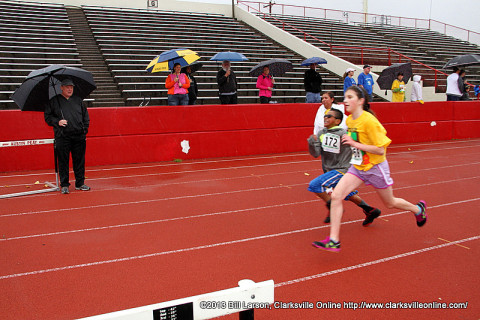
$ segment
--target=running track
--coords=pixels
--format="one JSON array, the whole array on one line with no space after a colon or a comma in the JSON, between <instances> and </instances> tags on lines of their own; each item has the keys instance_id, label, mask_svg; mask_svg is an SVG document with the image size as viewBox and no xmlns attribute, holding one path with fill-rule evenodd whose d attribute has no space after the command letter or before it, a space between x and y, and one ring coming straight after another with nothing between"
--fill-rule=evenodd
<instances>
[{"instance_id":1,"label":"running track","mask_svg":"<svg viewBox=\"0 0 480 320\"><path fill-rule=\"evenodd\" d=\"M454 310L412 309L353 310L349 309L276 309L255 311L259 319L480 319L480 217L480 139L409 145L396 145L389 148L389 158L396 195L416 203L420 199L427 200L429 220L424 227L418 229L412 214L384 208L370 187L360 187L360 194L367 202L382 209L382 216L369 227L362 228L363 214L359 208L347 202L342 228L342 253L321 252L310 245L313 240L320 240L328 236L328 226L322 223L327 209L306 189L309 181L321 173L321 162L304 153L207 160L87 168L87 182L93 189L88 192L71 191L69 195L51 193L0 200L0 267L0 319L72 319L176 299L237 286L238 279L251 279L257 282L272 279L276 282L275 300L283 302L375 302L468 303L467 308ZM23 172L0 175L0 193L16 192L39 187L33 182L53 180L50 172Z\"/></svg>"}]
</instances>

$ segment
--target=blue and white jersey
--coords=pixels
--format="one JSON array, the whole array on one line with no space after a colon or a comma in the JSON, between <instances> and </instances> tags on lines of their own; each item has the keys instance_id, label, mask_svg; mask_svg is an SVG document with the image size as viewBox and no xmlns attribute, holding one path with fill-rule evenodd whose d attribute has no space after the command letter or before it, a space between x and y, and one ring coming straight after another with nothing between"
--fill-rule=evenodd
<instances>
[{"instance_id":1,"label":"blue and white jersey","mask_svg":"<svg viewBox=\"0 0 480 320\"><path fill-rule=\"evenodd\" d=\"M373 91L374 80L373 79L372 75L370 74L361 73L358 77L358 85L362 85L365 89L369 95L371 95Z\"/></svg>"},{"instance_id":2,"label":"blue and white jersey","mask_svg":"<svg viewBox=\"0 0 480 320\"><path fill-rule=\"evenodd\" d=\"M347 76L344 81L344 93L345 93L347 89L351 86L357 85L356 84L355 79L353 77L349 77Z\"/></svg>"}]
</instances>

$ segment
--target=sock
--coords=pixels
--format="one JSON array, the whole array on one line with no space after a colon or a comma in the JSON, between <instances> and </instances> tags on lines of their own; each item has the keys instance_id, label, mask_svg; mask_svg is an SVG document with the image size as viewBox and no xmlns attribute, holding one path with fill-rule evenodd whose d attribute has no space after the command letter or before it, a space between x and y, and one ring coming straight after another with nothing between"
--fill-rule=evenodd
<instances>
[{"instance_id":1,"label":"sock","mask_svg":"<svg viewBox=\"0 0 480 320\"><path fill-rule=\"evenodd\" d=\"M331 200L330 200L326 202L326 207L327 205L328 210L330 210L331 204Z\"/></svg>"},{"instance_id":2,"label":"sock","mask_svg":"<svg viewBox=\"0 0 480 320\"><path fill-rule=\"evenodd\" d=\"M330 237L330 241L334 242L335 244L339 244L339 241L334 240L331 238Z\"/></svg>"},{"instance_id":3,"label":"sock","mask_svg":"<svg viewBox=\"0 0 480 320\"><path fill-rule=\"evenodd\" d=\"M418 213L415 213L416 216L420 215L422 212L422 208L418 205L416 205L419 209Z\"/></svg>"},{"instance_id":4,"label":"sock","mask_svg":"<svg viewBox=\"0 0 480 320\"><path fill-rule=\"evenodd\" d=\"M357 205L367 212L369 212L374 209L374 208L370 206L363 200L362 201L360 204Z\"/></svg>"}]
</instances>

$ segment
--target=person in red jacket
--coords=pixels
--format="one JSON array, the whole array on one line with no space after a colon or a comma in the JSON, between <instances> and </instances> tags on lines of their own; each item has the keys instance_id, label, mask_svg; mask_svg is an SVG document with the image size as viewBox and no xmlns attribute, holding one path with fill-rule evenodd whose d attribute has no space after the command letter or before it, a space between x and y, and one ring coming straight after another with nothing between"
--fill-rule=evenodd
<instances>
[{"instance_id":1,"label":"person in red jacket","mask_svg":"<svg viewBox=\"0 0 480 320\"><path fill-rule=\"evenodd\" d=\"M262 74L258 76L256 86L259 90L260 103L265 104L270 102L275 81L271 75L270 74L269 68L270 67L266 66L263 69L263 74Z\"/></svg>"}]
</instances>

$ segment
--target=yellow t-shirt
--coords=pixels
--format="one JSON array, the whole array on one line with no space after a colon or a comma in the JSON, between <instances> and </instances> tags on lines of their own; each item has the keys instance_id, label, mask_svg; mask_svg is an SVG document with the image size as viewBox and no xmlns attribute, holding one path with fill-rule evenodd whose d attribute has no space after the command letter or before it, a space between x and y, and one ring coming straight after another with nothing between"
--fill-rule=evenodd
<instances>
[{"instance_id":1,"label":"yellow t-shirt","mask_svg":"<svg viewBox=\"0 0 480 320\"><path fill-rule=\"evenodd\" d=\"M392 84L392 90L396 89L400 89L400 91L398 92L392 92L392 102L404 102L405 98L405 85L404 81L400 81L396 79Z\"/></svg>"},{"instance_id":2,"label":"yellow t-shirt","mask_svg":"<svg viewBox=\"0 0 480 320\"><path fill-rule=\"evenodd\" d=\"M379 147L383 147L385 151L383 155L378 155L361 151L362 155L362 160L360 165L354 164L354 165L358 170L367 171L375 165L380 163L386 160L386 149L392 141L386 135L387 132L378 119L369 112L363 111L361 115L355 120L350 114L346 120L349 134L354 140L366 145L373 145Z\"/></svg>"}]
</instances>

